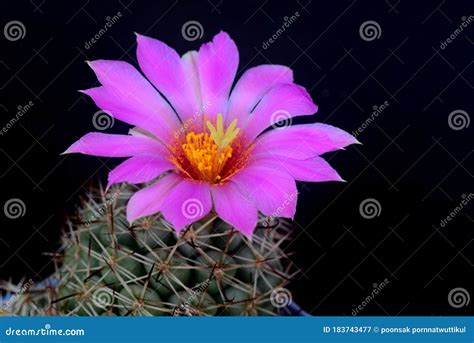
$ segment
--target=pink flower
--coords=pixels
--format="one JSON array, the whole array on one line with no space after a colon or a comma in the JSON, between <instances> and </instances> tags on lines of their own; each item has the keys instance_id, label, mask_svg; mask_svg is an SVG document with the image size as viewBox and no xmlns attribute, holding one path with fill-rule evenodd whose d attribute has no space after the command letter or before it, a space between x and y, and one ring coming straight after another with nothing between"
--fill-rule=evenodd
<instances>
[{"instance_id":1,"label":"pink flower","mask_svg":"<svg viewBox=\"0 0 474 343\"><path fill-rule=\"evenodd\" d=\"M98 156L128 158L109 173L109 186L118 182L143 183L158 179L154 183L135 193L128 202L127 217L130 222L148 215L159 213L179 231L212 211L250 238L256 226L259 211L267 216L293 218L296 210L297 195L296 180L310 182L341 181L340 176L320 155L357 142L353 136L337 128L319 123L280 127L277 123L283 118L286 124L294 117L314 114L318 109L304 88L294 83L291 69L280 65L261 65L247 70L232 88L238 65L239 55L235 44L228 34L221 32L197 51L191 51L180 57L176 51L160 41L139 34L137 38L137 54L139 65L146 78L135 68L126 62L99 60L89 63L102 86L82 91L93 99L97 105L116 119L135 126L128 135L96 133L89 133L73 144L65 153L80 153Z\"/></svg>"}]
</instances>

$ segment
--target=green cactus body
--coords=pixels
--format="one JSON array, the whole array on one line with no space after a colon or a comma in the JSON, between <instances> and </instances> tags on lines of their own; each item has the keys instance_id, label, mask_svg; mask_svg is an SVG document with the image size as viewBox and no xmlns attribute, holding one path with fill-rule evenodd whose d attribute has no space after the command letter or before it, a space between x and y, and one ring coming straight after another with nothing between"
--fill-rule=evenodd
<instances>
[{"instance_id":1,"label":"green cactus body","mask_svg":"<svg viewBox=\"0 0 474 343\"><path fill-rule=\"evenodd\" d=\"M153 216L137 221L131 228L126 219L126 203L132 192L132 187L125 184L107 191L96 190L84 200L76 218L72 218L62 239L63 248L54 277L60 281L56 287L34 294L26 292L19 297L23 304L21 312L13 306L11 312L24 315L124 315L149 316L172 315L278 315L280 310L272 305L271 296L275 289L286 285L290 277L290 262L280 247L289 237L289 224L279 220L274 227L262 227L257 229L251 241L214 215L210 215L184 229L178 237L173 229L159 216ZM25 305L25 297L29 297L40 305Z\"/></svg>"}]
</instances>

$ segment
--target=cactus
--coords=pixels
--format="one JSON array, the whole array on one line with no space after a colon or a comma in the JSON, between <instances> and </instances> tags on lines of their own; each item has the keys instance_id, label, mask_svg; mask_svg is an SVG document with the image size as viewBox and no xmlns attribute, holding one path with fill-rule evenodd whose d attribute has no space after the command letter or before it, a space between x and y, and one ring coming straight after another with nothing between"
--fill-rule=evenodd
<instances>
[{"instance_id":1,"label":"cactus","mask_svg":"<svg viewBox=\"0 0 474 343\"><path fill-rule=\"evenodd\" d=\"M22 315L136 315L156 316L171 315L277 315L281 313L279 304L274 301L275 290L286 286L291 277L291 263L281 247L287 240L290 233L290 223L280 220L265 221L256 230L251 241L212 213L186 228L178 235L160 215L150 216L137 221L131 226L126 219L126 203L135 187L123 184L106 191L101 188L91 191L83 201L76 216L69 219L62 240L61 257L56 256L57 267L53 277L58 280L57 285L34 291L27 291L19 295L16 303L22 302L22 306L11 306L10 313Z\"/></svg>"}]
</instances>

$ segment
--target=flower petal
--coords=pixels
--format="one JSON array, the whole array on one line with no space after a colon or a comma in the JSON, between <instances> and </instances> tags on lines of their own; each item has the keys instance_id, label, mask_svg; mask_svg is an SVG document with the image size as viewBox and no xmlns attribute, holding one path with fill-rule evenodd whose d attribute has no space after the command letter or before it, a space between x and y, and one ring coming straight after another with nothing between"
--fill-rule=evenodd
<instances>
[{"instance_id":1,"label":"flower petal","mask_svg":"<svg viewBox=\"0 0 474 343\"><path fill-rule=\"evenodd\" d=\"M257 138L252 154L255 158L269 156L285 156L297 159L306 159L345 147L358 142L352 135L336 127L320 123L311 124L297 125L270 131Z\"/></svg>"},{"instance_id":2,"label":"flower petal","mask_svg":"<svg viewBox=\"0 0 474 343\"><path fill-rule=\"evenodd\" d=\"M135 156L126 160L111 171L108 176L108 183L107 187L109 187L113 184L121 182L126 182L136 184L150 181L165 172L174 169L175 166L169 161L161 157L151 156Z\"/></svg>"},{"instance_id":3,"label":"flower petal","mask_svg":"<svg viewBox=\"0 0 474 343\"><path fill-rule=\"evenodd\" d=\"M236 84L230 96L226 120L228 126L233 119L238 119L238 124L243 123L247 118L260 100L271 88L280 83L293 83L293 74L291 69L287 67L279 65L261 65L249 69L244 73Z\"/></svg>"},{"instance_id":4,"label":"flower petal","mask_svg":"<svg viewBox=\"0 0 474 343\"><path fill-rule=\"evenodd\" d=\"M203 44L199 50L197 57L197 66L201 87L202 103L206 108L205 113L207 118L213 123L216 119L218 113L225 114L230 91L238 66L239 56L237 48L233 41L226 32L221 32L214 37L212 42Z\"/></svg>"},{"instance_id":5,"label":"flower petal","mask_svg":"<svg viewBox=\"0 0 474 343\"><path fill-rule=\"evenodd\" d=\"M139 218L160 212L163 204L167 201L167 197L172 188L178 184L183 179L176 174L171 173L171 174L164 176L155 183L133 194L127 205L127 219L130 224L135 220Z\"/></svg>"},{"instance_id":6,"label":"flower petal","mask_svg":"<svg viewBox=\"0 0 474 343\"><path fill-rule=\"evenodd\" d=\"M139 155L140 156L145 156L162 155L166 153L166 148L160 143L157 140L142 136L137 136L114 134L97 133L93 132L87 134L71 145L63 154L70 153L80 153L90 155L105 157L126 157Z\"/></svg>"},{"instance_id":7,"label":"flower petal","mask_svg":"<svg viewBox=\"0 0 474 343\"><path fill-rule=\"evenodd\" d=\"M338 181L344 181L339 175L336 170L331 167L327 161L318 156L303 160L295 159L283 156L276 157L270 157L258 158L257 161L262 164L271 168L288 172L293 178L300 181L311 182Z\"/></svg>"},{"instance_id":8,"label":"flower petal","mask_svg":"<svg viewBox=\"0 0 474 343\"><path fill-rule=\"evenodd\" d=\"M197 221L202 218L210 212L212 205L210 190L210 186L208 183L192 181L187 179L182 179L166 196L165 202L161 205L161 212L166 220L171 223L175 230L179 233L185 226Z\"/></svg>"},{"instance_id":9,"label":"flower petal","mask_svg":"<svg viewBox=\"0 0 474 343\"><path fill-rule=\"evenodd\" d=\"M280 170L276 170L264 165L261 165L257 162L251 164L237 174L232 177L231 181L235 182L240 188L243 194L253 200L258 209L264 214L268 216L279 217L293 218L296 211L297 190L295 180L287 172Z\"/></svg>"},{"instance_id":10,"label":"flower petal","mask_svg":"<svg viewBox=\"0 0 474 343\"><path fill-rule=\"evenodd\" d=\"M131 65L125 62L115 61L98 60L88 63L96 74L98 79L104 87L94 88L84 92L92 97L99 107L111 113L111 115L122 121L141 127L153 133L162 141L167 142L172 138L173 132L180 128L180 123L178 118L172 109L166 101L140 73Z\"/></svg>"},{"instance_id":11,"label":"flower petal","mask_svg":"<svg viewBox=\"0 0 474 343\"><path fill-rule=\"evenodd\" d=\"M176 51L161 41L141 35L137 35L137 56L140 67L146 76L153 84L169 101L184 123L194 115L200 113L201 109L201 99L195 91L194 86L197 73L196 69L190 71L185 65Z\"/></svg>"},{"instance_id":12,"label":"flower petal","mask_svg":"<svg viewBox=\"0 0 474 343\"><path fill-rule=\"evenodd\" d=\"M304 115L310 115L316 112L318 108L313 102L307 92L303 87L293 84L281 84L272 88L262 99L249 117L245 126L243 129L244 135L249 142L253 141L260 133L270 126L275 124L281 120L288 121L293 117Z\"/></svg>"},{"instance_id":13,"label":"flower petal","mask_svg":"<svg viewBox=\"0 0 474 343\"><path fill-rule=\"evenodd\" d=\"M244 195L236 184L231 181L223 185L212 187L211 190L215 209L220 218L237 229L250 239L257 224L258 218L258 212L256 206L251 199L248 198Z\"/></svg>"}]
</instances>

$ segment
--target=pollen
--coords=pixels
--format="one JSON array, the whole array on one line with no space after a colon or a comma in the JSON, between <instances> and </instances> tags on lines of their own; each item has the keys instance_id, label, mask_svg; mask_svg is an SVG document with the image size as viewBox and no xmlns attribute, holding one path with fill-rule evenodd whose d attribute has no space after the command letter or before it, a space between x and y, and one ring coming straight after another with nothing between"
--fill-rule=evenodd
<instances>
[{"instance_id":1,"label":"pollen","mask_svg":"<svg viewBox=\"0 0 474 343\"><path fill-rule=\"evenodd\" d=\"M233 169L226 166L234 155L234 150L232 144L238 134L240 129L236 128L237 120L233 120L224 131L223 118L219 113L215 127L211 122L207 121L207 127L209 131L200 133L190 132L186 135L185 142L180 145L184 154L183 158L178 159L173 162L183 171L194 179L214 183L218 183L225 178L226 171Z\"/></svg>"}]
</instances>

